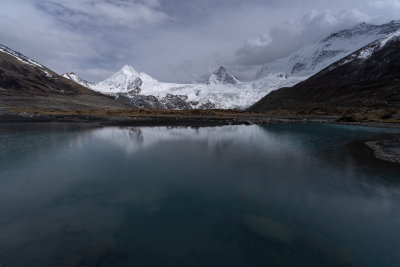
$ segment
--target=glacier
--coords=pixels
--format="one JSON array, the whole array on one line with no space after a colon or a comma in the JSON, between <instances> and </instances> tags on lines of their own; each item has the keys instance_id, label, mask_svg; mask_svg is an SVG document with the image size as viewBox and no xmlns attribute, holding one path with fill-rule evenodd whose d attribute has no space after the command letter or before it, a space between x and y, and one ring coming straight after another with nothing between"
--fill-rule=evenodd
<instances>
[{"instance_id":1,"label":"glacier","mask_svg":"<svg viewBox=\"0 0 400 267\"><path fill-rule=\"evenodd\" d=\"M208 83L189 84L169 83L160 82L148 75L138 71L126 64L123 68L109 78L99 83L89 83L78 77L66 73L63 77L72 79L82 85L102 93L116 96L117 98L124 94L132 100L132 104L140 102L144 104L134 105L140 108L189 109L200 109L204 108L225 109L244 109L253 104L271 91L283 87L292 86L305 79L305 77L288 77L282 73L278 74L272 74L256 81L246 82L241 82L227 71L219 72L224 77L218 77L217 72L222 70L220 69L211 75ZM174 105L173 101L181 103ZM183 100L188 105L182 105Z\"/></svg>"}]
</instances>

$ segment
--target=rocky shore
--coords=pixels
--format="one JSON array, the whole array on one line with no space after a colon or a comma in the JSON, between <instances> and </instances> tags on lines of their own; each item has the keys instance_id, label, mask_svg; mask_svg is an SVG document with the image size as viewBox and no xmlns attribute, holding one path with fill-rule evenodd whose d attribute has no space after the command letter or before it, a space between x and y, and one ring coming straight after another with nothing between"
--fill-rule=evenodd
<instances>
[{"instance_id":1,"label":"rocky shore","mask_svg":"<svg viewBox=\"0 0 400 267\"><path fill-rule=\"evenodd\" d=\"M374 152L375 157L382 160L394 163L400 163L400 139L395 139L397 140L386 140L372 141L366 142L366 145L371 148Z\"/></svg>"}]
</instances>

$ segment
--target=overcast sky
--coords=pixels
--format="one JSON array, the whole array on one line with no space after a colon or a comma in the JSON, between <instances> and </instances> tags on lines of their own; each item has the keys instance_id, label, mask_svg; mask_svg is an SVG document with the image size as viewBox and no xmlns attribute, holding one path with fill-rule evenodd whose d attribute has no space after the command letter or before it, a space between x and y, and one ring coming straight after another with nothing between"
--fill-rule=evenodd
<instances>
[{"instance_id":1,"label":"overcast sky","mask_svg":"<svg viewBox=\"0 0 400 267\"><path fill-rule=\"evenodd\" d=\"M394 19L400 19L400 0L221 0L0 0L0 43L25 54L59 73L74 71L84 78L93 81L100 81L120 69L123 65L128 64L140 71L144 71L159 80L173 82L187 82L200 81L222 64L241 79L249 79L262 64L286 55L307 43L313 42L336 30L345 28L360 22L384 23Z\"/></svg>"}]
</instances>

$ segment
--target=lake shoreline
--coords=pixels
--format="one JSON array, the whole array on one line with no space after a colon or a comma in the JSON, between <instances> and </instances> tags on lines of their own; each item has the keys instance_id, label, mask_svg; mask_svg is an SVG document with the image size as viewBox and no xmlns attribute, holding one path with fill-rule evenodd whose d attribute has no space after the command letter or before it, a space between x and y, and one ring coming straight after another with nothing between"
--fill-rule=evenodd
<instances>
[{"instance_id":1,"label":"lake shoreline","mask_svg":"<svg viewBox=\"0 0 400 267\"><path fill-rule=\"evenodd\" d=\"M113 114L109 115L84 113L80 114L71 114L60 112L37 113L33 112L4 112L0 114L0 123L44 123L48 122L71 123L88 123L103 126L176 126L199 127L206 127L230 125L269 125L285 123L306 122L334 123L338 120L338 116L305 116L301 115L287 116L272 116L256 114L235 113L215 114L214 113L197 115L185 114L139 114L127 115Z\"/></svg>"},{"instance_id":2,"label":"lake shoreline","mask_svg":"<svg viewBox=\"0 0 400 267\"><path fill-rule=\"evenodd\" d=\"M337 124L372 127L400 128L400 120L397 120L393 114L397 113L392 110L369 110L366 115L357 109L320 110L320 109L308 111L289 111L279 110L266 113L257 113L241 110L162 110L140 109L49 109L37 108L33 109L28 106L25 108L7 108L0 111L0 123L9 122L69 122L87 123L111 126L186 126L203 127L230 125L267 125L284 123L305 122L333 123ZM364 114L358 117L357 113ZM356 114L351 117L347 114Z\"/></svg>"},{"instance_id":3,"label":"lake shoreline","mask_svg":"<svg viewBox=\"0 0 400 267\"><path fill-rule=\"evenodd\" d=\"M63 112L40 113L30 112L2 112L0 115L0 123L74 123L87 124L102 127L106 126L129 127L154 127L158 126L173 127L211 127L231 125L272 125L290 123L305 123L309 122L322 123L328 123L342 125L348 125L366 127L393 128L400 128L400 123L392 123L367 121L361 122L350 122L342 121L340 116L291 115L273 116L268 115L239 113L213 114L192 115L184 114L180 115L174 114L141 114L126 116L113 114L108 116L102 114L96 115L84 114L63 114ZM373 151L376 159L382 160L393 163L400 163L400 154L392 153L390 151L400 150L400 142L390 142L386 140L371 140L364 143Z\"/></svg>"},{"instance_id":4,"label":"lake shoreline","mask_svg":"<svg viewBox=\"0 0 400 267\"><path fill-rule=\"evenodd\" d=\"M0 111L0 123L84 123L102 126L175 126L200 127L206 127L232 125L270 125L286 123L310 122L321 123L329 123L341 125L346 125L366 127L389 128L400 128L400 122L370 121L344 121L342 116L332 115L322 115L286 114L278 115L249 113L238 111L224 111L220 110L212 111L159 111L139 110L123 111L115 110L105 111L89 110L87 111Z\"/></svg>"}]
</instances>

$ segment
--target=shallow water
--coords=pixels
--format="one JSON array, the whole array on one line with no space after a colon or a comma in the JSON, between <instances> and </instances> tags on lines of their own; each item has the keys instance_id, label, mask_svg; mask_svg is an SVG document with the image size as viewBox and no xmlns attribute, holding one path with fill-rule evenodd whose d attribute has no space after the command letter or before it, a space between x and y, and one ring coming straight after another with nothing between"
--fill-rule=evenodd
<instances>
[{"instance_id":1,"label":"shallow water","mask_svg":"<svg viewBox=\"0 0 400 267\"><path fill-rule=\"evenodd\" d=\"M374 159L371 151L363 145L363 141L381 136L388 138L400 135L398 130L319 124L293 124L270 126L232 126L212 128L92 128L75 125L47 124L2 124L0 128L0 266L400 266L400 167Z\"/></svg>"}]
</instances>

